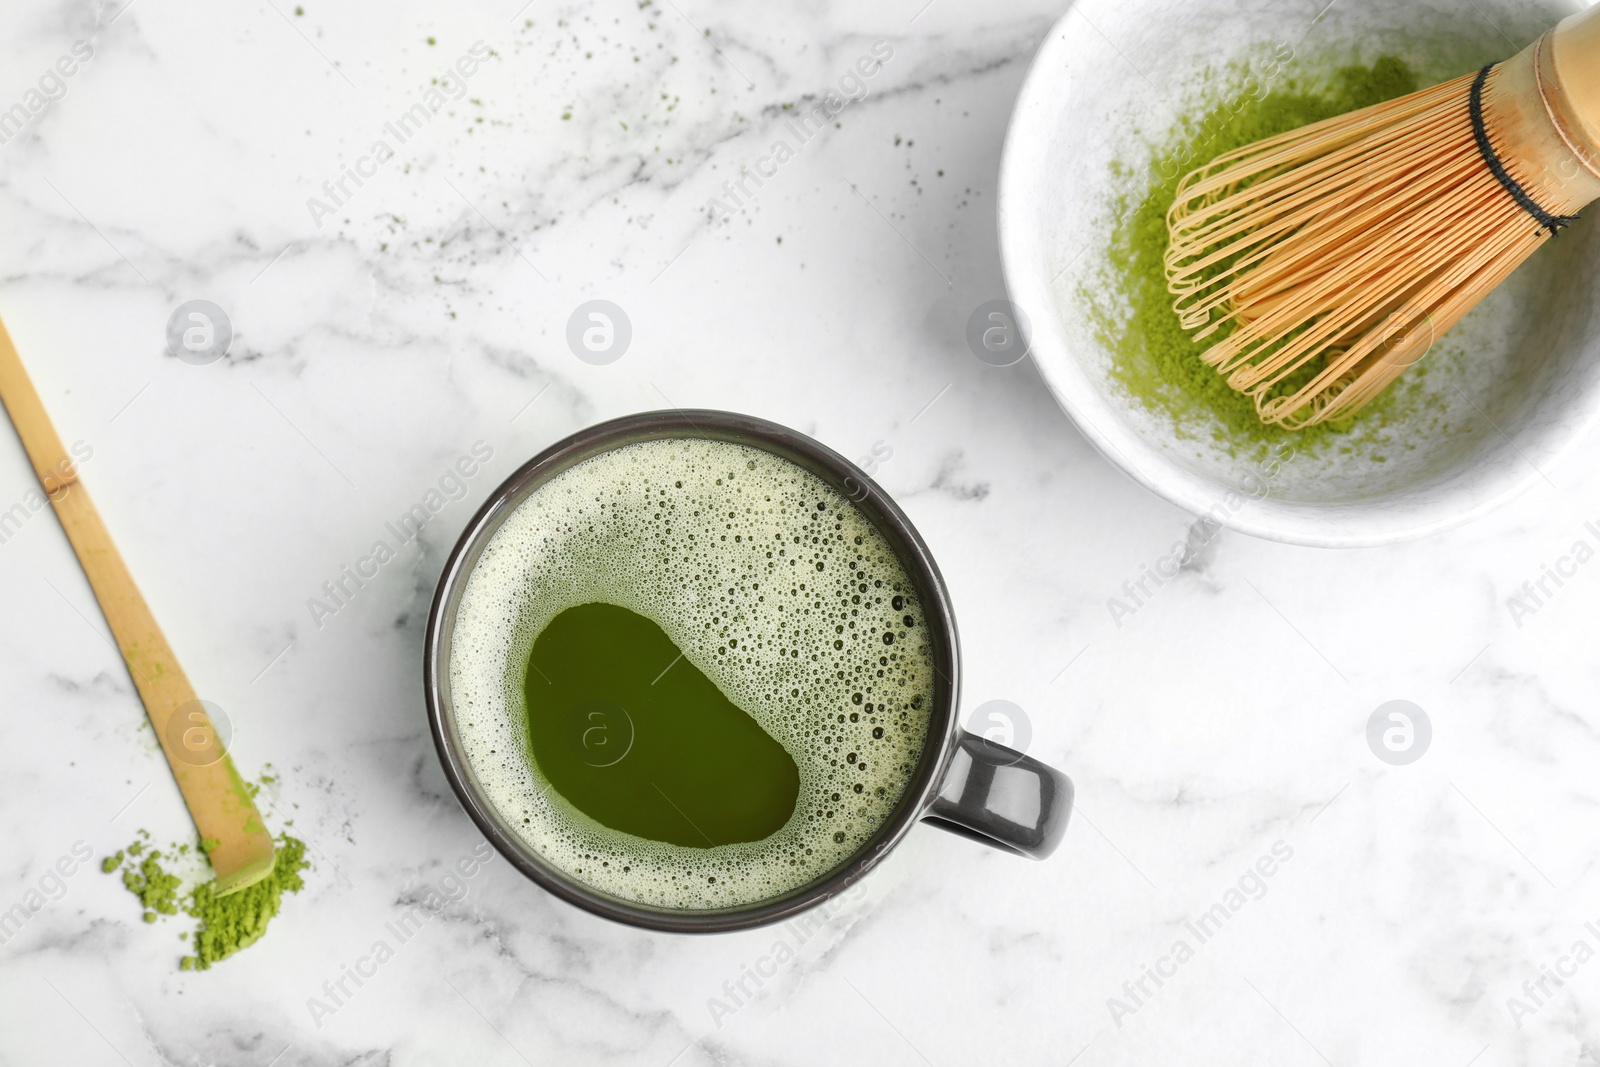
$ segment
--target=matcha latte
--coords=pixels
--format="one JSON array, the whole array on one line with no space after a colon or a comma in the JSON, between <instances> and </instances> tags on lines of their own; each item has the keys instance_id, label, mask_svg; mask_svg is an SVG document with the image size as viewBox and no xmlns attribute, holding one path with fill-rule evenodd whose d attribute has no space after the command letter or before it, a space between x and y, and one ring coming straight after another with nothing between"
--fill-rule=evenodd
<instances>
[{"instance_id":1,"label":"matcha latte","mask_svg":"<svg viewBox=\"0 0 1600 1067\"><path fill-rule=\"evenodd\" d=\"M448 672L461 744L488 802L547 864L596 889L634 903L675 910L732 909L788 894L849 861L895 809L926 743L934 690L930 638L914 585L891 547L851 502L805 469L767 452L728 442L690 438L640 442L599 454L553 477L524 500L491 537L466 580L456 618Z\"/></svg>"}]
</instances>

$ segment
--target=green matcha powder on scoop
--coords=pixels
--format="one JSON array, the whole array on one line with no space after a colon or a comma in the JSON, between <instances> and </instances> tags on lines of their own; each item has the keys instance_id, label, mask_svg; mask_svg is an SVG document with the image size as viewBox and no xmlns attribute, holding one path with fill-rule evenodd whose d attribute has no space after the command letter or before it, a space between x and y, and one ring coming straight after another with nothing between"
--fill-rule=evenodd
<instances>
[{"instance_id":1,"label":"green matcha powder on scoop","mask_svg":"<svg viewBox=\"0 0 1600 1067\"><path fill-rule=\"evenodd\" d=\"M256 942L266 931L270 920L279 912L284 893L297 893L305 886L300 872L308 867L305 843L285 833L277 838L273 872L263 881L223 897L216 896L211 882L196 883L180 896L181 879L162 867L163 850L149 848L149 833L141 830L137 839L125 849L105 858L101 869L107 874L121 869L125 887L141 902L144 922L153 923L161 916L183 912L199 922L192 936L194 954L181 957L181 970L204 970ZM184 843L167 850L167 859L188 855L191 846Z\"/></svg>"},{"instance_id":2,"label":"green matcha powder on scoop","mask_svg":"<svg viewBox=\"0 0 1600 1067\"><path fill-rule=\"evenodd\" d=\"M1198 342L1180 325L1166 281L1164 258L1169 244L1167 216L1183 176L1218 156L1257 141L1414 92L1420 87L1415 72L1401 60L1385 56L1369 66L1339 68L1324 89L1309 89L1292 80L1279 80L1271 91L1245 91L1246 76L1236 77L1237 91L1190 121L1183 122L1151 150L1148 187L1125 195L1113 205L1117 219L1107 261L1111 294L1126 306L1116 315L1097 304L1098 333L1112 355L1112 378L1146 408L1166 414L1181 435L1206 413L1215 418L1214 439L1236 454L1287 440L1303 446L1349 430L1358 422L1385 421L1397 398L1393 387L1348 420L1293 432L1260 422L1253 399L1230 388L1224 377L1200 358L1214 339ZM1115 174L1125 180L1135 176L1135 168L1119 163ZM1410 371L1415 377L1427 364Z\"/></svg>"}]
</instances>

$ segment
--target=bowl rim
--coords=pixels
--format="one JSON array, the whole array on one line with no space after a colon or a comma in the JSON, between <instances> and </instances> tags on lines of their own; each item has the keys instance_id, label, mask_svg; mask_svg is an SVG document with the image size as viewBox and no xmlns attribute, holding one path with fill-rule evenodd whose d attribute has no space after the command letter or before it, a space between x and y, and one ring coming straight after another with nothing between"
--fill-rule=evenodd
<instances>
[{"instance_id":1,"label":"bowl rim","mask_svg":"<svg viewBox=\"0 0 1600 1067\"><path fill-rule=\"evenodd\" d=\"M1548 475L1539 464L1496 464L1473 489L1453 482L1460 474L1436 483L1439 491L1421 499L1377 494L1365 500L1319 505L1261 497L1234 511L1217 508L1229 492L1243 490L1185 469L1148 443L1109 403L1106 390L1089 376L1062 327L1051 279L1044 279L1043 237L1028 204L1040 161L1054 131L1044 124L1055 109L1048 104L1066 82L1068 66L1062 53L1068 46L1067 23L1074 15L1078 0L1071 0L1040 45L1022 85L1008 125L1001 156L996 213L1002 274L1010 300L1030 320L1029 352L1044 381L1073 424L1108 462L1155 494L1196 515L1209 514L1222 526L1263 539L1308 547L1351 548L1379 546L1423 538L1462 526L1516 499ZM1600 406L1594 405L1581 417L1562 421L1565 431L1547 427L1539 451L1543 467L1551 466L1588 433L1600 416ZM1504 438L1514 451L1523 452L1511 438Z\"/></svg>"}]
</instances>

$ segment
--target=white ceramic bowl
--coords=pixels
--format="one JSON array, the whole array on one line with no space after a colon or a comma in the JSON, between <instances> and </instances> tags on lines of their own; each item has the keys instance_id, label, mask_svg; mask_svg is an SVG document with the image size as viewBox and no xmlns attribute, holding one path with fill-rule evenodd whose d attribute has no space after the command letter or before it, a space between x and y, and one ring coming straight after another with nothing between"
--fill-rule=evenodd
<instances>
[{"instance_id":1,"label":"white ceramic bowl","mask_svg":"<svg viewBox=\"0 0 1600 1067\"><path fill-rule=\"evenodd\" d=\"M1480 516L1538 482L1600 414L1600 227L1594 217L1565 232L1435 347L1408 413L1348 455L1326 448L1297 448L1293 459L1267 472L1201 422L1178 432L1171 419L1129 395L1112 375L1113 349L1101 341L1093 305L1108 298L1106 259L1121 194L1149 188L1151 144L1139 131L1167 131L1216 90L1205 74L1235 61L1256 62L1286 46L1296 50L1284 76L1314 80L1340 64L1398 55L1429 85L1509 55L1585 3L1568 0L1341 0L1318 22L1327 0L1087 0L1071 7L1044 41L1024 85L1007 136L1000 180L999 227L1003 266L1011 300L1032 324L1031 353L1065 411L1103 454L1144 485L1178 505L1255 536L1310 546L1349 547L1388 543L1438 532ZM1116 162L1132 166L1131 176L1113 178Z\"/></svg>"}]
</instances>

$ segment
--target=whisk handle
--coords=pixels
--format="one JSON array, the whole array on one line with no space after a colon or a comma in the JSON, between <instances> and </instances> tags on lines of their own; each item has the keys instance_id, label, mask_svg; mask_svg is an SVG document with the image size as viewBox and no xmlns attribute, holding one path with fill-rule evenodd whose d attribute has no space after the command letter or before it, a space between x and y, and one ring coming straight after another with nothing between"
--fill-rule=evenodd
<instances>
[{"instance_id":1,"label":"whisk handle","mask_svg":"<svg viewBox=\"0 0 1600 1067\"><path fill-rule=\"evenodd\" d=\"M1579 127L1569 132L1579 134L1600 156L1600 3L1559 23L1550 36L1550 61L1569 110L1567 125ZM1600 172L1600 160L1592 156L1584 161Z\"/></svg>"}]
</instances>

